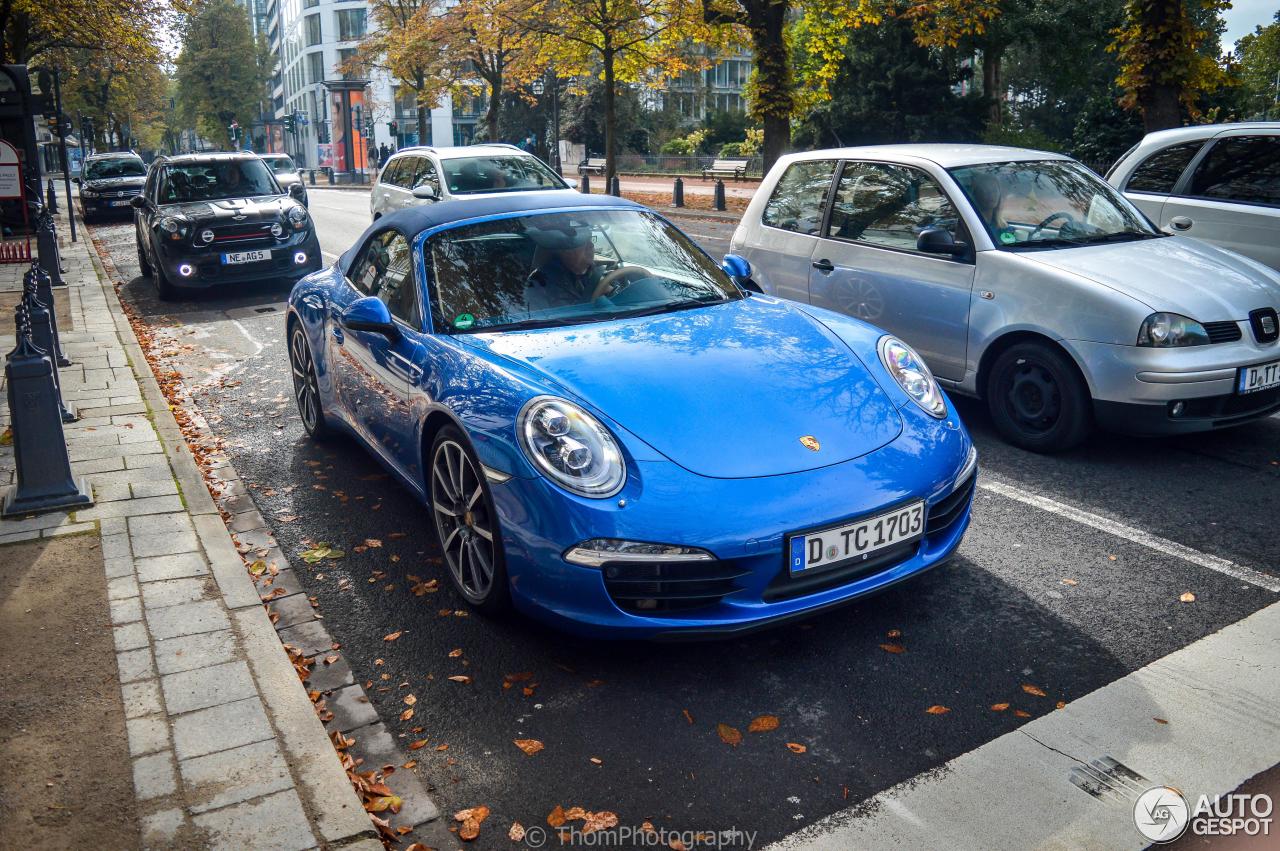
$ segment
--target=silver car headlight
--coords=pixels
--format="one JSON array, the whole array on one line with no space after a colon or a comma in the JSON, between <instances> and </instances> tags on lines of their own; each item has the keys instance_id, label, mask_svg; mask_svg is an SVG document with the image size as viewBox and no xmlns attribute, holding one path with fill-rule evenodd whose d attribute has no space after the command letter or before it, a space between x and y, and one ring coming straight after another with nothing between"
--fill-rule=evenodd
<instances>
[{"instance_id":1,"label":"silver car headlight","mask_svg":"<svg viewBox=\"0 0 1280 851\"><path fill-rule=\"evenodd\" d=\"M1200 323L1185 316L1173 313L1160 312L1152 314L1143 321L1138 334L1136 345L1157 348L1205 345L1211 342L1205 329Z\"/></svg>"},{"instance_id":2,"label":"silver car headlight","mask_svg":"<svg viewBox=\"0 0 1280 851\"><path fill-rule=\"evenodd\" d=\"M618 493L625 481L625 466L619 446L613 436L598 420L574 403L556 397L538 396L526 403L518 416L517 428L523 449L538 469L567 490L587 497L605 498Z\"/></svg>"},{"instance_id":3,"label":"silver car headlight","mask_svg":"<svg viewBox=\"0 0 1280 851\"><path fill-rule=\"evenodd\" d=\"M886 369L912 401L933 417L944 418L947 412L946 403L939 386L922 358L907 344L892 336L885 336L879 340L877 348L880 359Z\"/></svg>"}]
</instances>

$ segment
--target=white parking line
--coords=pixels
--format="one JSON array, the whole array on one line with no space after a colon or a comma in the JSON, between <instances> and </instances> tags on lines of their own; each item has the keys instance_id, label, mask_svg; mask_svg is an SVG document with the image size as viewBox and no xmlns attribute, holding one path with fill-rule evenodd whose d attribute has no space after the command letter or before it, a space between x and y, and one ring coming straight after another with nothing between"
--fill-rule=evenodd
<instances>
[{"instance_id":1,"label":"white parking line","mask_svg":"<svg viewBox=\"0 0 1280 851\"><path fill-rule=\"evenodd\" d=\"M1251 584L1275 593L1280 593L1280 579L1221 558L1201 552L1161 537L1093 513L989 479L982 479L978 487L1071 520L1076 522Z\"/></svg>"}]
</instances>

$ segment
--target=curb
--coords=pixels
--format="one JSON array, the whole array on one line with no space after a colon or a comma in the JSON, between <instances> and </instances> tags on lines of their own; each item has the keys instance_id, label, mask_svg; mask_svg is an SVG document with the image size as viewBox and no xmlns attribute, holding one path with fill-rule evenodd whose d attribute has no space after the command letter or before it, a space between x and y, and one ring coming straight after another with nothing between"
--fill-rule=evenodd
<instances>
[{"instance_id":1,"label":"curb","mask_svg":"<svg viewBox=\"0 0 1280 851\"><path fill-rule=\"evenodd\" d=\"M305 809L323 841L335 847L380 848L374 828L350 784L310 700L272 628L263 605L181 431L162 392L123 309L110 274L94 240L88 239L87 251L104 292L112 318L182 496L209 561L216 584L246 646L258 689L292 772Z\"/></svg>"}]
</instances>

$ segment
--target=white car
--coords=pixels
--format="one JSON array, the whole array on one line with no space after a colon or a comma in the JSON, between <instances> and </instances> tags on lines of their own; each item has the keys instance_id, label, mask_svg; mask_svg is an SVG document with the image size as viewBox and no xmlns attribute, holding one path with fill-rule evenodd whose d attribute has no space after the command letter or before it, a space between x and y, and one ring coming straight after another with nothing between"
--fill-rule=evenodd
<instances>
[{"instance_id":1,"label":"white car","mask_svg":"<svg viewBox=\"0 0 1280 851\"><path fill-rule=\"evenodd\" d=\"M371 213L374 220L405 207L485 194L508 192L548 191L573 192L575 183L564 179L535 156L512 145L499 143L459 147L440 147L418 146L402 149L389 158L379 174L371 193Z\"/></svg>"},{"instance_id":2,"label":"white car","mask_svg":"<svg viewBox=\"0 0 1280 851\"><path fill-rule=\"evenodd\" d=\"M995 424L1007 441L1034 451L1058 451L1081 442L1095 423L1111 430L1140 434L1171 434L1220 429L1280 413L1280 273L1248 258L1196 240L1163 233L1120 194L1082 164L1059 154L996 146L921 144L826 150L783 156L766 176L732 238L727 265L769 293L855 316L895 334L919 352L938 381L953 391L984 398Z\"/></svg>"},{"instance_id":3,"label":"white car","mask_svg":"<svg viewBox=\"0 0 1280 851\"><path fill-rule=\"evenodd\" d=\"M1228 248L1280 271L1280 122L1257 122L1185 127L1149 134L1115 163L1107 174L1108 183L1121 191L1161 229Z\"/></svg>"}]
</instances>

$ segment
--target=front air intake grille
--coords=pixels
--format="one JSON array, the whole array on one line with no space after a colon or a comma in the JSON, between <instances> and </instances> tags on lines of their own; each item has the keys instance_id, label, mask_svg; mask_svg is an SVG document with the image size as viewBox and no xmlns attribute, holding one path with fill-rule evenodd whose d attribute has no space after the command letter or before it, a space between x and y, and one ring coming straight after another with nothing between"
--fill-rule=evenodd
<instances>
[{"instance_id":1,"label":"front air intake grille","mask_svg":"<svg viewBox=\"0 0 1280 851\"><path fill-rule=\"evenodd\" d=\"M1222 321L1202 323L1212 344L1232 342L1243 339L1238 323L1234 321Z\"/></svg>"},{"instance_id":2,"label":"front air intake grille","mask_svg":"<svg viewBox=\"0 0 1280 851\"><path fill-rule=\"evenodd\" d=\"M960 485L950 494L929 508L926 526L926 534L931 535L944 531L962 514L965 507L968 503L976 485L976 472Z\"/></svg>"},{"instance_id":3,"label":"front air intake grille","mask_svg":"<svg viewBox=\"0 0 1280 851\"><path fill-rule=\"evenodd\" d=\"M216 226L212 228L214 235L212 242L219 245L263 243L274 243L275 239L271 233L272 222L255 222L250 223ZM197 228L197 234L204 230Z\"/></svg>"},{"instance_id":4,"label":"front air intake grille","mask_svg":"<svg viewBox=\"0 0 1280 851\"><path fill-rule=\"evenodd\" d=\"M728 561L707 560L672 562L607 562L601 568L608 594L622 610L638 614L662 614L686 611L713 605L729 594L740 589L737 580L749 575L748 571Z\"/></svg>"}]
</instances>

